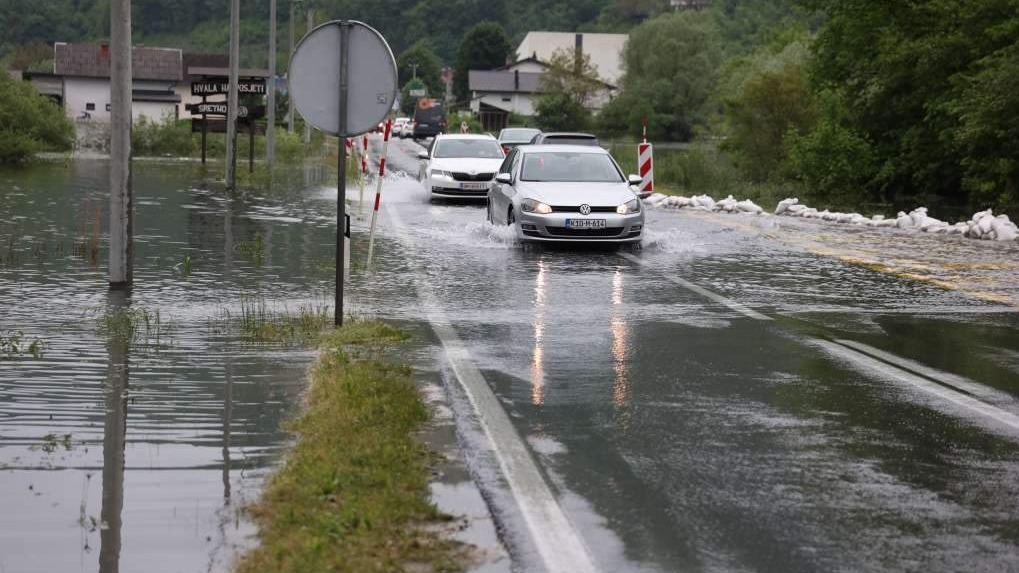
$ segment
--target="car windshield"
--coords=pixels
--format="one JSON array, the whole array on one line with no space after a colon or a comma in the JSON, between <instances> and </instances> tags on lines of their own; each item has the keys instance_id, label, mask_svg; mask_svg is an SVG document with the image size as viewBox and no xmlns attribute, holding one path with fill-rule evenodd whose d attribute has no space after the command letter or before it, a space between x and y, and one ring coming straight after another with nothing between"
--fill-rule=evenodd
<instances>
[{"instance_id":1,"label":"car windshield","mask_svg":"<svg viewBox=\"0 0 1019 573\"><path fill-rule=\"evenodd\" d=\"M442 139L436 143L433 157L440 158L479 158L502 159L504 154L501 148L495 140L485 139Z\"/></svg>"},{"instance_id":2,"label":"car windshield","mask_svg":"<svg viewBox=\"0 0 1019 573\"><path fill-rule=\"evenodd\" d=\"M540 130L534 129L518 128L520 129L506 129L501 132L501 141L518 142L528 142L536 135L540 133Z\"/></svg>"},{"instance_id":3,"label":"car windshield","mask_svg":"<svg viewBox=\"0 0 1019 573\"><path fill-rule=\"evenodd\" d=\"M596 153L568 152L537 152L524 155L521 179L525 181L544 182L622 182L622 176L615 164L607 154Z\"/></svg>"}]
</instances>

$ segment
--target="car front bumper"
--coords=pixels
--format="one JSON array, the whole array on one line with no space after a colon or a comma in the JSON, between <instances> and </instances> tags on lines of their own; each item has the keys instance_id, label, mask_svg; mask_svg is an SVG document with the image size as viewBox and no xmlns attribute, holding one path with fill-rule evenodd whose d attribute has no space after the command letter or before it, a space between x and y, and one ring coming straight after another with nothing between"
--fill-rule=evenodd
<instances>
[{"instance_id":1,"label":"car front bumper","mask_svg":"<svg viewBox=\"0 0 1019 573\"><path fill-rule=\"evenodd\" d=\"M642 240L644 232L644 212L623 215L612 213L593 213L587 216L576 213L563 213L541 214L522 212L517 217L516 230L518 239L523 241L550 242L636 243ZM567 226L567 219L586 220L604 219L606 223L604 228L594 229L575 229Z\"/></svg>"},{"instance_id":2,"label":"car front bumper","mask_svg":"<svg viewBox=\"0 0 1019 573\"><path fill-rule=\"evenodd\" d=\"M432 196L444 198L460 198L486 200L493 181L484 181L462 182L440 177L429 177L427 184ZM478 189L473 189L469 187L481 187Z\"/></svg>"}]
</instances>

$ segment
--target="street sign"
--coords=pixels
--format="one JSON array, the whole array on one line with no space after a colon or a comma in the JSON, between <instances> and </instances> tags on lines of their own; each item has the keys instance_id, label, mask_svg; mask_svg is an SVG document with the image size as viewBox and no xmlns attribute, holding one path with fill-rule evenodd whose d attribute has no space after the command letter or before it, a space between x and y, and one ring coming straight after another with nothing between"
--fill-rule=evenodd
<instances>
[{"instance_id":1,"label":"street sign","mask_svg":"<svg viewBox=\"0 0 1019 573\"><path fill-rule=\"evenodd\" d=\"M191 94L195 96L225 94L229 94L229 81L224 79L216 79L212 80L204 80L191 83ZM238 81L238 94L249 94L264 95L267 93L265 80L259 79L246 79Z\"/></svg>"},{"instance_id":2,"label":"street sign","mask_svg":"<svg viewBox=\"0 0 1019 573\"><path fill-rule=\"evenodd\" d=\"M206 115L227 116L227 103L223 102L214 102L212 103L188 104L185 108L193 115ZM264 116L265 110L264 106L254 106L250 108L247 106L238 106L238 118L249 118L257 119Z\"/></svg>"},{"instance_id":3,"label":"street sign","mask_svg":"<svg viewBox=\"0 0 1019 573\"><path fill-rule=\"evenodd\" d=\"M384 119L391 109L398 90L396 64L388 44L378 32L366 24L355 21L332 21L317 27L304 37L298 45L290 63L288 80L295 107L305 119L318 129L331 135L351 136L372 131ZM346 113L345 129L340 130L340 58L347 60L348 93L344 105ZM342 46L341 31L346 26L348 30L347 47Z\"/></svg>"},{"instance_id":4,"label":"street sign","mask_svg":"<svg viewBox=\"0 0 1019 573\"><path fill-rule=\"evenodd\" d=\"M348 137L372 131L387 115L395 104L398 87L395 59L386 41L376 30L361 22L342 20L325 23L309 32L299 43L291 59L289 68L289 88L293 104L309 124L328 134L338 136L337 218L335 296L335 326L343 326L343 304L344 266L347 249L343 235L346 219L346 181L347 163L344 151Z\"/></svg>"},{"instance_id":5,"label":"street sign","mask_svg":"<svg viewBox=\"0 0 1019 573\"><path fill-rule=\"evenodd\" d=\"M413 97L424 97L426 94L426 89L422 88L417 88L419 89L413 89L409 90L409 95Z\"/></svg>"}]
</instances>

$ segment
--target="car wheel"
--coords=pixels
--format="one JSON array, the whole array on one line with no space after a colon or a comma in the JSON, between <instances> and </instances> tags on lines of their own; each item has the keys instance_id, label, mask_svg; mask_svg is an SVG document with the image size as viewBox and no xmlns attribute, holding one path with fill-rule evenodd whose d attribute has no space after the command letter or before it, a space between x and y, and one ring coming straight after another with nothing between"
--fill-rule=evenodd
<instances>
[{"instance_id":1,"label":"car wheel","mask_svg":"<svg viewBox=\"0 0 1019 573\"><path fill-rule=\"evenodd\" d=\"M516 221L515 217L515 213L511 207L508 211L507 216L507 224L508 226L512 226Z\"/></svg>"},{"instance_id":2,"label":"car wheel","mask_svg":"<svg viewBox=\"0 0 1019 573\"><path fill-rule=\"evenodd\" d=\"M486 203L486 219L489 224L494 224L491 205L491 200L487 198Z\"/></svg>"}]
</instances>

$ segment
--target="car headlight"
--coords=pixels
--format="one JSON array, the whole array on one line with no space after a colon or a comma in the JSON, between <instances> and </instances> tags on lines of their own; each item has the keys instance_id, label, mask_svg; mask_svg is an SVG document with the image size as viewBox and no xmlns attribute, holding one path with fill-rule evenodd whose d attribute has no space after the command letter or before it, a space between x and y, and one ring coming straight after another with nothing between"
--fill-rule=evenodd
<instances>
[{"instance_id":1,"label":"car headlight","mask_svg":"<svg viewBox=\"0 0 1019 573\"><path fill-rule=\"evenodd\" d=\"M544 203L530 199L523 199L521 202L521 208L526 212L530 212L540 214L549 214L553 212L550 206Z\"/></svg>"},{"instance_id":2,"label":"car headlight","mask_svg":"<svg viewBox=\"0 0 1019 573\"><path fill-rule=\"evenodd\" d=\"M617 207L616 212L619 214L627 215L626 214L636 213L640 211L640 199L634 199Z\"/></svg>"},{"instance_id":3,"label":"car headlight","mask_svg":"<svg viewBox=\"0 0 1019 573\"><path fill-rule=\"evenodd\" d=\"M452 180L453 178L452 173L448 171L438 170L432 170L431 175L432 177L449 179Z\"/></svg>"}]
</instances>

